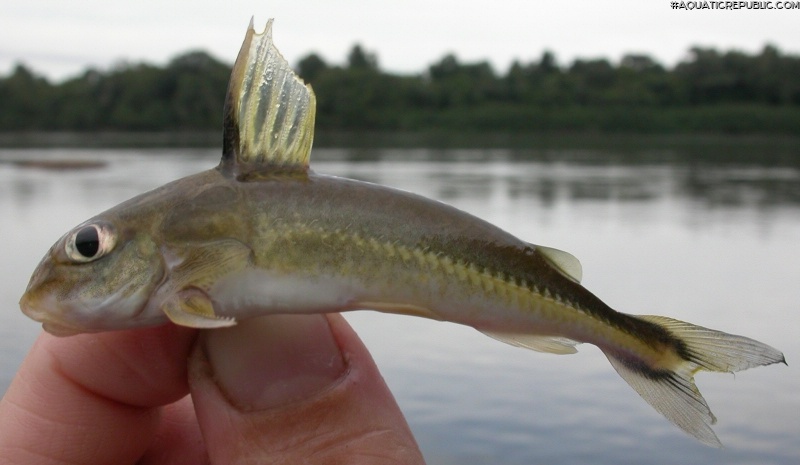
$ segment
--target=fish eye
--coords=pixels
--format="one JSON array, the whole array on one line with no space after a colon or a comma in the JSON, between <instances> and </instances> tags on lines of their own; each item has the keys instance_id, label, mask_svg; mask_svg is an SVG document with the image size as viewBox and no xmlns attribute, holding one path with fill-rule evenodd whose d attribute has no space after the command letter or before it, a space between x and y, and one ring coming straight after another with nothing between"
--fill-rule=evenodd
<instances>
[{"instance_id":1,"label":"fish eye","mask_svg":"<svg viewBox=\"0 0 800 465\"><path fill-rule=\"evenodd\" d=\"M115 235L109 226L94 224L81 227L74 232L66 243L65 248L68 257L73 261L79 263L89 262L97 259L103 256L113 249L115 242Z\"/></svg>"}]
</instances>

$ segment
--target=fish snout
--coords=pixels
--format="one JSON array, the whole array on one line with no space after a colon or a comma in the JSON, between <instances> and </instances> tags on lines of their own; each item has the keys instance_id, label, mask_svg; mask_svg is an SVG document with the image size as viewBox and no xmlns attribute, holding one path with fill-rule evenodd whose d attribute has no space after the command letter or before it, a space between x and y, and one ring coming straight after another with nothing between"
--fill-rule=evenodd
<instances>
[{"instance_id":1,"label":"fish snout","mask_svg":"<svg viewBox=\"0 0 800 465\"><path fill-rule=\"evenodd\" d=\"M29 289L23 295L19 303L21 311L27 316L35 321L42 322L48 318L50 312L46 305L42 305L41 300L33 290Z\"/></svg>"},{"instance_id":2,"label":"fish snout","mask_svg":"<svg viewBox=\"0 0 800 465\"><path fill-rule=\"evenodd\" d=\"M68 336L84 332L83 330L71 326L62 321L62 316L63 309L57 305L55 299L47 292L39 286L30 286L21 298L19 303L21 311L27 316L33 320L42 323L43 329L49 333L59 337Z\"/></svg>"},{"instance_id":3,"label":"fish snout","mask_svg":"<svg viewBox=\"0 0 800 465\"><path fill-rule=\"evenodd\" d=\"M25 315L33 319L38 321L37 317L37 313L33 298L30 293L26 291L21 298L19 302L20 309Z\"/></svg>"},{"instance_id":4,"label":"fish snout","mask_svg":"<svg viewBox=\"0 0 800 465\"><path fill-rule=\"evenodd\" d=\"M20 308L25 315L34 320L41 322L50 317L54 309L52 304L54 299L49 295L52 287L52 281L47 268L40 265L34 272L24 293L19 302Z\"/></svg>"}]
</instances>

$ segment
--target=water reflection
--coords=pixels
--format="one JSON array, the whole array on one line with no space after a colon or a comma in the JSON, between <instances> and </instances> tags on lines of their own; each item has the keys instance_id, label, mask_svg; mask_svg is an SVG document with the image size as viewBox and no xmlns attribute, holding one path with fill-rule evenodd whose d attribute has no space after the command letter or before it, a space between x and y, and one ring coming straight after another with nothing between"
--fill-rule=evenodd
<instances>
[{"instance_id":1,"label":"water reflection","mask_svg":"<svg viewBox=\"0 0 800 465\"><path fill-rule=\"evenodd\" d=\"M758 208L772 208L787 204L800 204L800 171L794 167L782 167L780 168L730 168L726 169L712 168L689 172L686 177L685 188L689 196L705 201L711 207L748 206Z\"/></svg>"},{"instance_id":2,"label":"water reflection","mask_svg":"<svg viewBox=\"0 0 800 465\"><path fill-rule=\"evenodd\" d=\"M316 171L389 185L445 201L495 223L521 237L572 251L584 261L585 284L614 306L633 313L661 313L765 340L785 351L789 361L800 357L800 342L796 336L800 250L800 167L778 151L764 164L761 151L752 151L750 160L734 150L732 162L718 163L716 152L704 159L697 148L685 153L676 148L656 150L635 147L612 150L399 149L315 150ZM348 317L368 344L413 428L430 464L629 463L797 463L800 453L796 440L800 430L800 378L792 368L772 367L729 377L702 377L698 382L721 420L717 430L727 448L719 451L694 443L653 412L620 380L597 349L582 346L580 355L569 357L546 356L506 346L465 327L371 313L358 313ZM58 236L75 224L123 200L177 178L216 165L217 150L96 150L0 151L0 256L4 257L0 295L0 391L4 390L39 328L19 313L16 303L36 262ZM56 171L16 165L11 161L24 158L108 160L107 166L91 170Z\"/></svg>"},{"instance_id":3,"label":"water reflection","mask_svg":"<svg viewBox=\"0 0 800 465\"><path fill-rule=\"evenodd\" d=\"M559 192L573 200L650 201L667 196L683 196L700 202L709 208L748 206L772 208L786 204L797 205L800 201L800 156L790 159L780 158L781 164L763 165L770 157L760 152L747 159L740 155L725 163L712 163L718 156L690 158L671 152L637 152L638 157L616 161L613 152L568 150L557 152L501 149L485 150L438 150L426 149L404 150L338 150L318 151L320 157L329 160L365 162L403 174L406 163L425 161L428 171L419 175L438 179L444 186L440 194L447 198L488 195L498 187L497 183L506 183L508 196L533 196L541 200L543 205L551 205ZM353 178L368 170L362 167L345 173Z\"/></svg>"},{"instance_id":4,"label":"water reflection","mask_svg":"<svg viewBox=\"0 0 800 465\"><path fill-rule=\"evenodd\" d=\"M707 159L681 157L671 152L654 155L647 151L637 152L636 163L626 163L628 156L620 162L613 152L581 150L545 151L539 150L485 149L478 150L460 149L317 149L315 153L317 171L322 163L331 163L340 175L375 182L384 182L388 171L391 178L409 177L400 183L437 184L436 198L483 197L535 198L545 207L560 201L577 201L650 202L667 197L685 197L708 208L744 207L769 208L800 204L800 157L793 163L765 166L755 163L763 158L763 153L744 161L741 156L726 164L710 164ZM103 191L117 181L106 176L110 168L91 164L106 159L106 150L3 150L0 154L0 166L20 173L11 180L16 196L21 200L35 192L34 184L41 190L56 169L30 161L50 162L67 160L92 165L92 170L63 168L59 173L83 182L86 190ZM159 179L188 171L180 166L169 166L157 150L141 151L117 150L114 155L116 168L126 167L129 183L139 180L139 186L153 186L150 180L157 174ZM214 150L171 150L182 157L183 161L193 160L199 170L213 165L217 155ZM129 159L137 156L153 157L161 173L153 173L150 165ZM418 170L419 162L424 162L424 170ZM642 163L643 158L657 162Z\"/></svg>"},{"instance_id":5,"label":"water reflection","mask_svg":"<svg viewBox=\"0 0 800 465\"><path fill-rule=\"evenodd\" d=\"M491 221L521 212L545 222L562 206L568 205L572 208L586 207L586 215L603 218L616 217L625 222L645 222L659 219L673 221L678 208L679 221L690 227L699 228L725 222L728 215L752 219L765 231L770 231L774 215L795 214L800 201L800 166L770 167L714 166L628 165L585 165L563 161L556 163L487 160L478 161L407 163L392 155L368 162L353 164L329 163L316 165L319 171L390 185L453 203L464 204L471 202L486 206Z\"/></svg>"}]
</instances>

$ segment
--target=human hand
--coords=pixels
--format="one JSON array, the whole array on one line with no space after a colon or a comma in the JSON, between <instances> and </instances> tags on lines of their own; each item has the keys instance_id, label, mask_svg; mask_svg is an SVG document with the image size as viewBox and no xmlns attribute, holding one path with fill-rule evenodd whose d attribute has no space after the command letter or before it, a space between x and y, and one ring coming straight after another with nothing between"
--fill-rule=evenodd
<instances>
[{"instance_id":1,"label":"human hand","mask_svg":"<svg viewBox=\"0 0 800 465\"><path fill-rule=\"evenodd\" d=\"M57 338L43 332L35 344L0 403L0 456L5 464L139 464L208 464L231 465L245 463L296 464L420 464L425 463L409 428L364 345L340 315L271 316L243 322L233 328L200 332L171 325L155 328Z\"/></svg>"}]
</instances>

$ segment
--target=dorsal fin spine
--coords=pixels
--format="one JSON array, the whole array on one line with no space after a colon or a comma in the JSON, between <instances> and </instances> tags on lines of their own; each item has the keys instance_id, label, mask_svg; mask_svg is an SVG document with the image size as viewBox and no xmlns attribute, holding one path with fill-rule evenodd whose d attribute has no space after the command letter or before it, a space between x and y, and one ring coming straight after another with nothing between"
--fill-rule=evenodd
<instances>
[{"instance_id":1,"label":"dorsal fin spine","mask_svg":"<svg viewBox=\"0 0 800 465\"><path fill-rule=\"evenodd\" d=\"M253 30L252 20L232 72L226 100L224 135L224 149L221 168L237 176L277 171L286 172L306 172L313 138L316 100L313 91L298 77L273 44L271 33L272 20L269 20L263 33L258 34Z\"/></svg>"},{"instance_id":2,"label":"dorsal fin spine","mask_svg":"<svg viewBox=\"0 0 800 465\"><path fill-rule=\"evenodd\" d=\"M225 99L223 113L223 153L220 168L231 171L236 159L240 144L239 121L239 112L241 88L243 83L246 65L252 38L255 33L253 17L251 17L245 37L231 72Z\"/></svg>"}]
</instances>

